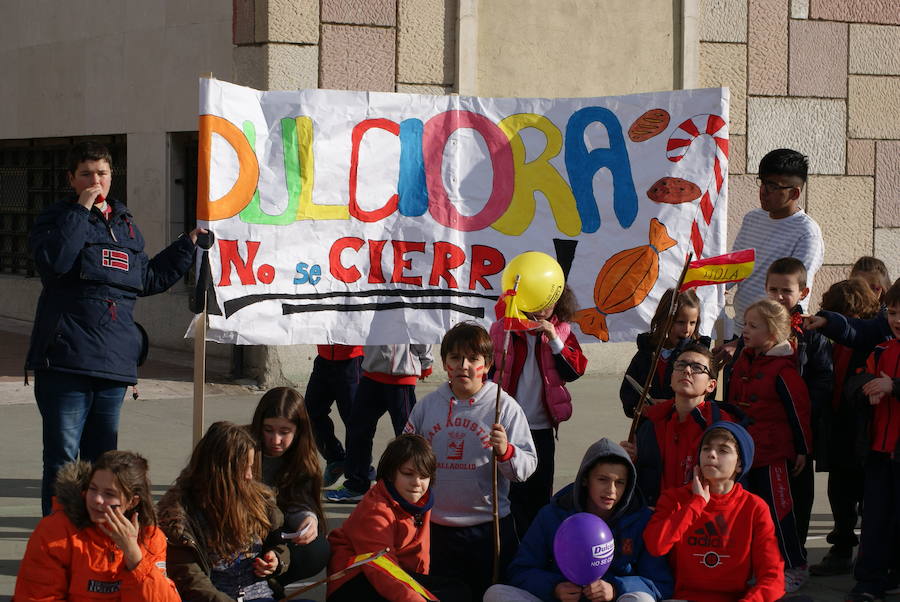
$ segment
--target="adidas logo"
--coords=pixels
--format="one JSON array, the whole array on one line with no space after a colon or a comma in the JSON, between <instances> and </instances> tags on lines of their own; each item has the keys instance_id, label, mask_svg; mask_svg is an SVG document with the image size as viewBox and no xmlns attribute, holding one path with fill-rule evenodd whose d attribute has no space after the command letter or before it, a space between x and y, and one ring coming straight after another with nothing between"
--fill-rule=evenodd
<instances>
[{"instance_id":1,"label":"adidas logo","mask_svg":"<svg viewBox=\"0 0 900 602\"><path fill-rule=\"evenodd\" d=\"M728 532L728 526L722 514L716 516L714 520L706 522L704 526L694 531L687 539L688 545L710 547L724 547L723 538Z\"/></svg>"}]
</instances>

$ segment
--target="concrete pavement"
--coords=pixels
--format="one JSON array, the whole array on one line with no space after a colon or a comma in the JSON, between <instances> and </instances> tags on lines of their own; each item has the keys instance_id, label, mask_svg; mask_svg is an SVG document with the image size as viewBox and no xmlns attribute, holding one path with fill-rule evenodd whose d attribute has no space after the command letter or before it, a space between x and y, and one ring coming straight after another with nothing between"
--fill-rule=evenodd
<instances>
[{"instance_id":1,"label":"concrete pavement","mask_svg":"<svg viewBox=\"0 0 900 602\"><path fill-rule=\"evenodd\" d=\"M22 387L21 372L29 325L0 319L0 412L0 437L3 461L0 471L0 601L9 600L14 588L15 576L29 536L40 516L41 422L30 388ZM191 450L192 394L190 358L182 354L155 352L142 373L140 382L141 398L135 402L128 395L122 410L119 448L139 451L150 460L154 494L161 495L185 464ZM575 403L574 417L560 428L556 462L556 484L559 488L572 480L585 448L603 435L619 441L627 435L629 423L622 413L618 398L619 378L606 376L586 376L569 386ZM212 366L212 384L207 385L206 424L223 419L247 423L262 392L228 382L223 376L225 366ZM831 518L825 495L825 477L819 473L816 478L817 495L808 545L811 564L817 562L828 548L823 538L831 528ZM815 600L839 601L852 585L851 578L845 577L815 578L802 592ZM326 508L330 529L340 524L354 506L327 504ZM377 455L391 436L390 424L386 416L379 425L375 445ZM440 374L436 374L416 389L420 398L439 384ZM307 594L313 599L324 600L324 587ZM342 425L338 424L339 436L343 436ZM900 600L900 596L891 596L889 600Z\"/></svg>"}]
</instances>

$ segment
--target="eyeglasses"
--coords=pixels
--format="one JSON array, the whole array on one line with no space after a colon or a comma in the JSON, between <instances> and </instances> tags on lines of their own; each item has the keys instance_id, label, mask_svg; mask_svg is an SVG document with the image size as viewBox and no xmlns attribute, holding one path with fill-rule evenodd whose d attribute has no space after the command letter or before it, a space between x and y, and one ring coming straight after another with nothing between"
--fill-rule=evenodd
<instances>
[{"instance_id":1,"label":"eyeglasses","mask_svg":"<svg viewBox=\"0 0 900 602\"><path fill-rule=\"evenodd\" d=\"M697 362L690 362L682 360L677 360L673 366L674 370L685 373L690 370L692 374L706 374L707 376L711 376L711 370L706 366Z\"/></svg>"},{"instance_id":2,"label":"eyeglasses","mask_svg":"<svg viewBox=\"0 0 900 602\"><path fill-rule=\"evenodd\" d=\"M756 178L757 183L760 187L764 187L766 191L770 193L774 193L778 191L791 189L797 187L793 185L782 186L773 181L764 179L760 177Z\"/></svg>"}]
</instances>

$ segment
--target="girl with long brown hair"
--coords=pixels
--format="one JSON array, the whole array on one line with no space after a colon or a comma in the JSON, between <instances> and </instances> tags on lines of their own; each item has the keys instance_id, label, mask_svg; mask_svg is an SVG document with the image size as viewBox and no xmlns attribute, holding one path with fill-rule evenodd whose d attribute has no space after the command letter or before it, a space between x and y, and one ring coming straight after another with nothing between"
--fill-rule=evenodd
<instances>
[{"instance_id":1,"label":"girl with long brown hair","mask_svg":"<svg viewBox=\"0 0 900 602\"><path fill-rule=\"evenodd\" d=\"M626 376L643 387L649 374L653 355L660 341L664 337L661 355L651 382L648 403L675 398L671 387L672 367L670 359L678 356L686 345L696 342L709 349L711 341L709 336L700 336L700 325L701 303L696 291L692 289L679 293L676 299L675 316L669 333L664 332L672 297L675 293L674 289L668 289L663 293L650 324L650 330L637 336L637 350L626 371ZM632 419L640 395L626 377L622 382L619 394L625 414Z\"/></svg>"},{"instance_id":2,"label":"girl with long brown hair","mask_svg":"<svg viewBox=\"0 0 900 602\"><path fill-rule=\"evenodd\" d=\"M156 514L153 507L146 459L135 453L124 451L107 451L92 465L86 462L75 462L64 465L57 475L53 512L39 523L29 540L16 582L15 600L94 600L99 593L107 600L157 600L175 602L180 599L174 586L159 567L166 561L166 538L157 525Z\"/></svg>"},{"instance_id":3,"label":"girl with long brown hair","mask_svg":"<svg viewBox=\"0 0 900 602\"><path fill-rule=\"evenodd\" d=\"M222 420L213 424L194 449L188 464L159 503L160 524L169 539L168 571L183 599L269 601L281 598L282 590L275 577L285 572L289 562L289 553L281 538L282 514L278 509L271 489L253 478L257 445L248 429Z\"/></svg>"},{"instance_id":4,"label":"girl with long brown hair","mask_svg":"<svg viewBox=\"0 0 900 602\"><path fill-rule=\"evenodd\" d=\"M330 552L325 536L326 528L324 514L320 502L323 478L312 428L303 397L298 391L290 387L276 387L268 391L260 400L254 413L251 426L252 433L262 445L261 468L262 482L275 489L277 503L285 518L283 531L290 535L288 545L291 557L290 570L277 579L283 585L315 575L325 568Z\"/></svg>"}]
</instances>

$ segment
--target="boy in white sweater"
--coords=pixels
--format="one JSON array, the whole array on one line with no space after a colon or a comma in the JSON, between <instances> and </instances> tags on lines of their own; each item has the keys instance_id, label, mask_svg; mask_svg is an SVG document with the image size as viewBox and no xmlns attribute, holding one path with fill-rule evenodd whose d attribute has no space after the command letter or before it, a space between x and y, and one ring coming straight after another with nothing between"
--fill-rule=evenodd
<instances>
[{"instance_id":1,"label":"boy in white sweater","mask_svg":"<svg viewBox=\"0 0 900 602\"><path fill-rule=\"evenodd\" d=\"M431 574L456 578L466 582L478 600L492 581L492 482L491 455L497 456L499 473L498 489L501 543L501 573L515 553L518 543L510 510L508 495L510 481L523 482L535 471L537 459L527 420L518 403L504 392L500 392L500 421L493 424L498 386L486 379L492 360L492 342L487 330L476 324L465 322L456 325L445 334L441 344L441 356L449 381L424 398L413 408L404 432L421 434L430 442L437 460L437 474L432 487L435 499L431 519Z\"/></svg>"}]
</instances>

